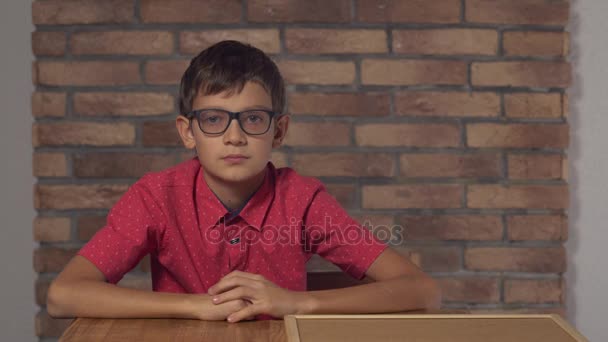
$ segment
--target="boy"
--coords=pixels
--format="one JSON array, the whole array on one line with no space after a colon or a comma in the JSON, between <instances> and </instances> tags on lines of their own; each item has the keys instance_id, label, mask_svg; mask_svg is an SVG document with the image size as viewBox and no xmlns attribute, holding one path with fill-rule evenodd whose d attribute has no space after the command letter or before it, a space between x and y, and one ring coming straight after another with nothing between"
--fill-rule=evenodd
<instances>
[{"instance_id":1,"label":"boy","mask_svg":"<svg viewBox=\"0 0 608 342\"><path fill-rule=\"evenodd\" d=\"M234 41L223 41L208 48L194 58L182 78L180 89L180 114L176 120L176 127L185 146L196 151L197 157L164 171L147 174L130 187L110 211L106 224L78 253L52 283L48 291L47 310L52 317L170 317L237 322L243 320L277 318L296 313L379 313L439 307L440 295L436 282L382 242L347 215L318 179L300 176L290 168L277 169L269 162L272 149L280 146L287 132L290 116L284 115L285 91L282 78L275 64L259 49ZM358 280L368 276L376 282L348 288L306 292L306 262L314 254L319 254ZM116 283L146 255L150 253L153 292L117 287Z\"/></svg>"}]
</instances>

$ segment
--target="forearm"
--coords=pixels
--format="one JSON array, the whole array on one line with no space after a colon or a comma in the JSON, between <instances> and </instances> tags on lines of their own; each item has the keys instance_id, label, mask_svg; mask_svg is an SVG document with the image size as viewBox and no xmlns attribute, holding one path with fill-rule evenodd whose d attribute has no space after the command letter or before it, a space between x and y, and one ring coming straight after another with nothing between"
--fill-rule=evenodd
<instances>
[{"instance_id":1,"label":"forearm","mask_svg":"<svg viewBox=\"0 0 608 342\"><path fill-rule=\"evenodd\" d=\"M339 313L344 314L367 313L383 313L405 311L420 309L434 309L439 308L441 300L440 291L435 281L429 277L402 277L389 280L345 288L328 290L306 292L304 308L301 312L308 314L326 314Z\"/></svg>"},{"instance_id":2,"label":"forearm","mask_svg":"<svg viewBox=\"0 0 608 342\"><path fill-rule=\"evenodd\" d=\"M208 296L204 294L198 295L154 292L120 287L108 283L89 280L82 280L66 284L53 284L49 290L47 302L47 310L52 317L84 317L117 318L194 318L193 301L193 296ZM200 300L197 304L203 305L207 302L208 308L200 308L203 312L215 310L209 300Z\"/></svg>"}]
</instances>

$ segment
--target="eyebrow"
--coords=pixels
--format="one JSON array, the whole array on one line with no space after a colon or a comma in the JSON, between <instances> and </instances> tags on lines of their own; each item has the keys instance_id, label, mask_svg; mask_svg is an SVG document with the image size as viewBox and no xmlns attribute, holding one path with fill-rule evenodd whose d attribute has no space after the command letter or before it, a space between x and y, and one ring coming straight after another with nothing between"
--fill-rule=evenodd
<instances>
[{"instance_id":1,"label":"eyebrow","mask_svg":"<svg viewBox=\"0 0 608 342\"><path fill-rule=\"evenodd\" d=\"M252 106L246 107L243 109L239 110L239 112L241 112L251 110L261 109L270 111L274 111L270 108L264 105L254 105ZM213 107L208 107L196 109L197 110L220 109L221 110L230 111L225 108L220 107L216 106L211 106Z\"/></svg>"}]
</instances>

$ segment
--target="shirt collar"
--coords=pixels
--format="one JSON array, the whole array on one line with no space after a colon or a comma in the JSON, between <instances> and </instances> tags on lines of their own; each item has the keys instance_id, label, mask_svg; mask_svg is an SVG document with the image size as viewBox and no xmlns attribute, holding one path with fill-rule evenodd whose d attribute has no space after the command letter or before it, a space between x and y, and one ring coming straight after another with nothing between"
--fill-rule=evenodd
<instances>
[{"instance_id":1,"label":"shirt collar","mask_svg":"<svg viewBox=\"0 0 608 342\"><path fill-rule=\"evenodd\" d=\"M263 183L251 197L238 215L242 218L251 226L261 232L268 210L274 197L274 174L275 168L270 161L266 167L265 172L266 172ZM213 228L217 224L219 220L226 216L229 212L209 187L203 176L204 170L202 166L196 178L197 196L197 213L203 229Z\"/></svg>"}]
</instances>

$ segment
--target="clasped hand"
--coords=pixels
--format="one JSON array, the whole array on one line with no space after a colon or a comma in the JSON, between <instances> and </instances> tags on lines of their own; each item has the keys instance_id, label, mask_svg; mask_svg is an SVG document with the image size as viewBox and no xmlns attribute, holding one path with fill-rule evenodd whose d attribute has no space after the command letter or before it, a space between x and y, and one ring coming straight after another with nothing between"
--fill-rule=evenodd
<instances>
[{"instance_id":1,"label":"clasped hand","mask_svg":"<svg viewBox=\"0 0 608 342\"><path fill-rule=\"evenodd\" d=\"M234 271L223 277L218 283L209 288L208 293L212 298L212 303L217 305L223 303L233 300L242 299L249 303L247 306L229 315L226 319L230 322L237 322L243 320L249 320L260 314L266 314L277 318L281 318L286 315L300 313L301 308L304 304L305 292L297 292L281 288L261 275L238 271Z\"/></svg>"}]
</instances>

